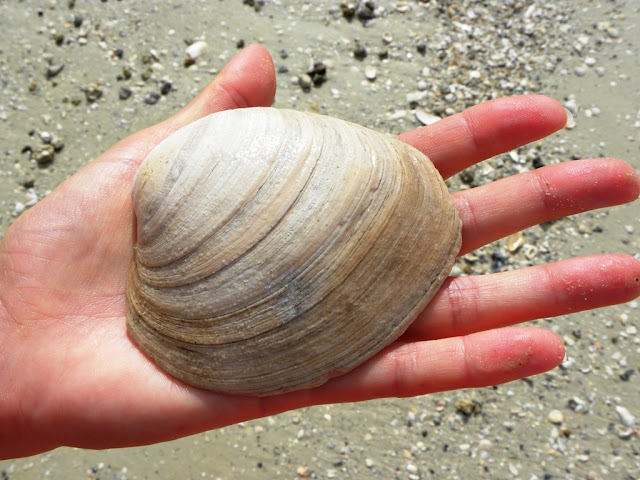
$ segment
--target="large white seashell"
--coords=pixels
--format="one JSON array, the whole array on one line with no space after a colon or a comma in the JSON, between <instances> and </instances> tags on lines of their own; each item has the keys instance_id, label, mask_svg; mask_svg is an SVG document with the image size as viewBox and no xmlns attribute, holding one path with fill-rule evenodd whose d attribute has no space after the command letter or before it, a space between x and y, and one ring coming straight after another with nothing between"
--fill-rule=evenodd
<instances>
[{"instance_id":1,"label":"large white seashell","mask_svg":"<svg viewBox=\"0 0 640 480\"><path fill-rule=\"evenodd\" d=\"M414 148L380 133L330 117L272 108L254 108L214 113L175 132L152 151L136 173L132 195L137 221L137 241L127 280L128 328L133 339L162 369L189 384L221 392L266 395L314 386L357 366L399 337L433 296L449 272L460 245L460 221L442 178L428 159Z\"/></svg>"}]
</instances>

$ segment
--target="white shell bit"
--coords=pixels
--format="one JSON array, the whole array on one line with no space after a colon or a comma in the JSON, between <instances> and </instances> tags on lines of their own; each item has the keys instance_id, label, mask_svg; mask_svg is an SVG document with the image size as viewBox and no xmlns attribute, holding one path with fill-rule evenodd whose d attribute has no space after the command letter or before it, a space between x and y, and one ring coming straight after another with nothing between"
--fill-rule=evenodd
<instances>
[{"instance_id":1,"label":"white shell bit","mask_svg":"<svg viewBox=\"0 0 640 480\"><path fill-rule=\"evenodd\" d=\"M414 148L380 133L330 117L272 108L252 108L215 113L177 131L153 149L136 174L132 195L137 221L137 241L127 280L128 326L132 338L162 369L189 384L221 392L266 395L318 385L357 366L399 337L438 290L452 265L460 246L460 221L442 178L428 159Z\"/></svg>"}]
</instances>

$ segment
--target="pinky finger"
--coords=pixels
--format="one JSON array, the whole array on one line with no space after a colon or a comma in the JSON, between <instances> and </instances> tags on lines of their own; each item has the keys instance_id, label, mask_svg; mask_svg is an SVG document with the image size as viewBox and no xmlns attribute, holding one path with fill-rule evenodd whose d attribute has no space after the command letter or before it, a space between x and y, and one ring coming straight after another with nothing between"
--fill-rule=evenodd
<instances>
[{"instance_id":1,"label":"pinky finger","mask_svg":"<svg viewBox=\"0 0 640 480\"><path fill-rule=\"evenodd\" d=\"M500 384L547 371L558 365L564 359L564 345L556 335L547 330L529 327L509 327L472 334L467 336L420 342L396 342L369 361L348 374L335 378L318 388L299 393L306 397L304 403L316 404L359 401L383 397L405 397L464 388L473 388Z\"/></svg>"}]
</instances>

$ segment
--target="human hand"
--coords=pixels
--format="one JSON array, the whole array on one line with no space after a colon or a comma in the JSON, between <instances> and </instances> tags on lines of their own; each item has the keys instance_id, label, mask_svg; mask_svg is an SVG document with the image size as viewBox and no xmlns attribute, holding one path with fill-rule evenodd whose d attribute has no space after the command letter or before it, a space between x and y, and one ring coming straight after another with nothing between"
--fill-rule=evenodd
<instances>
[{"instance_id":1,"label":"human hand","mask_svg":"<svg viewBox=\"0 0 640 480\"><path fill-rule=\"evenodd\" d=\"M378 397L418 395L436 391L496 384L546 371L561 362L564 352L560 339L544 329L508 326L519 322L629 301L640 293L640 263L625 255L606 255L574 259L543 266L484 276L449 278L427 308L400 339L355 370L315 388L269 397L229 396L189 387L160 370L129 340L125 324L125 278L133 243L134 219L130 196L132 177L147 153L170 133L204 115L229 108L271 105L276 83L271 58L261 46L250 46L239 53L198 97L173 118L124 139L66 181L11 226L0 246L0 458L21 457L65 445L93 448L122 447L162 441L308 405L365 400ZM631 167L615 159L577 161L546 167L452 195L463 222L462 254L506 235L541 222L587 210L633 201L640 194L639 178ZM553 100L538 95L491 101L399 137L428 154L445 178L484 159L548 135L566 124L565 110Z\"/></svg>"}]
</instances>

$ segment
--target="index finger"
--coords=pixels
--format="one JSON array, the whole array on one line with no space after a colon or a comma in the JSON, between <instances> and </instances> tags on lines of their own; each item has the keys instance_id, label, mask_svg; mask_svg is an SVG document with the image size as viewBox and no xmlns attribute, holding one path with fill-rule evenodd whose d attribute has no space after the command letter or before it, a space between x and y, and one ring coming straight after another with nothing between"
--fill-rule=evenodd
<instances>
[{"instance_id":1,"label":"index finger","mask_svg":"<svg viewBox=\"0 0 640 480\"><path fill-rule=\"evenodd\" d=\"M472 107L430 125L399 135L399 139L413 146L427 155L438 169L443 177L447 178L475 163L542 138L566 126L568 120L566 111L562 105L554 99L539 95L523 95L525 96L508 97L491 100Z\"/></svg>"}]
</instances>

